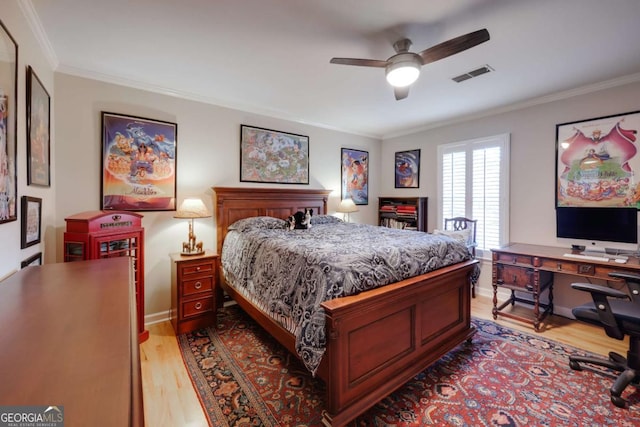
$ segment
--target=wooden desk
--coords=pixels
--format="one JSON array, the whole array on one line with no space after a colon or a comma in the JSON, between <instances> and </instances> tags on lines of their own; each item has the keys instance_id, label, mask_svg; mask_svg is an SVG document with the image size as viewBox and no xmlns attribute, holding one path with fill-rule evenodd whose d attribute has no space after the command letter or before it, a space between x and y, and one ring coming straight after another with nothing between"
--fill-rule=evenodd
<instances>
[{"instance_id":1,"label":"wooden desk","mask_svg":"<svg viewBox=\"0 0 640 427\"><path fill-rule=\"evenodd\" d=\"M609 273L615 271L630 272L640 274L640 259L636 257L630 257L626 263L622 264L613 261L614 255L602 255L610 258L610 261L590 260L565 257L567 253L580 254L580 252L565 248L515 243L492 250L493 316L495 320L499 315L530 323L538 331L542 320L549 314L553 314L553 273L561 273L575 276L578 281L580 277L620 282L620 280L609 277ZM516 302L533 305L533 317L529 318L502 311L505 307ZM504 302L498 305L497 292L499 288L505 288L511 290L511 296ZM548 290L548 303L540 303L540 294Z\"/></svg>"},{"instance_id":2,"label":"wooden desk","mask_svg":"<svg viewBox=\"0 0 640 427\"><path fill-rule=\"evenodd\" d=\"M69 427L97 425L118 427L144 425L135 297L131 257L119 257L104 259L28 267L0 282L0 369L0 404L7 406L55 405L64 407L64 425Z\"/></svg>"}]
</instances>

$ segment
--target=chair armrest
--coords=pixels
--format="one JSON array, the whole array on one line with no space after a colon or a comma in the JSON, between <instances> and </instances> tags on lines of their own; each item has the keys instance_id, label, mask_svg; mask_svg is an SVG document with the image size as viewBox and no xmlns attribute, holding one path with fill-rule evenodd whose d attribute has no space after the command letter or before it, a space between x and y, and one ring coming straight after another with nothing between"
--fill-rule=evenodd
<instances>
[{"instance_id":1,"label":"chair armrest","mask_svg":"<svg viewBox=\"0 0 640 427\"><path fill-rule=\"evenodd\" d=\"M624 272L610 272L609 275L611 277L625 280L626 281L631 281L640 283L640 275L632 273Z\"/></svg>"},{"instance_id":2,"label":"chair armrest","mask_svg":"<svg viewBox=\"0 0 640 427\"><path fill-rule=\"evenodd\" d=\"M583 291L589 292L593 295L600 295L605 297L609 297L623 299L628 299L629 297L626 293L619 291L615 289L604 286L588 283L572 283L571 287L578 290Z\"/></svg>"},{"instance_id":3,"label":"chair armrest","mask_svg":"<svg viewBox=\"0 0 640 427\"><path fill-rule=\"evenodd\" d=\"M613 338L620 340L624 338L624 334L619 325L612 311L608 298L629 299L629 297L626 293L604 286L587 283L572 283L571 287L578 290L585 291L590 293L593 301L593 307L596 311L600 322L604 328L607 335Z\"/></svg>"}]
</instances>

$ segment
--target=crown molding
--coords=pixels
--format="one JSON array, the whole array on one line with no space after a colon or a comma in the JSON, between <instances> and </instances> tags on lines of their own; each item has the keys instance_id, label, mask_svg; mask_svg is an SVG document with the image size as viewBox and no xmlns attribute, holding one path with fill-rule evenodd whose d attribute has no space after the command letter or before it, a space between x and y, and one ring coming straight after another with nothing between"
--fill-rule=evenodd
<instances>
[{"instance_id":1,"label":"crown molding","mask_svg":"<svg viewBox=\"0 0 640 427\"><path fill-rule=\"evenodd\" d=\"M630 75L572 89L551 94L502 107L486 110L479 113L461 116L455 118L450 120L445 120L418 127L411 128L396 132L389 133L382 136L383 142L389 139L413 134L442 127L514 111L539 105L545 104L599 91L628 84L635 83L640 81L640 73L635 73Z\"/></svg>"},{"instance_id":2,"label":"crown molding","mask_svg":"<svg viewBox=\"0 0 640 427\"><path fill-rule=\"evenodd\" d=\"M43 52L47 61L54 71L59 66L59 61L50 41L45 32L40 19L33 5L31 0L19 0L19 6L28 23L31 30Z\"/></svg>"},{"instance_id":3,"label":"crown molding","mask_svg":"<svg viewBox=\"0 0 640 427\"><path fill-rule=\"evenodd\" d=\"M61 64L56 71L61 73L104 82L160 94L216 106L250 113L275 119L284 120L334 131L351 134L359 136L371 138L381 141L381 135L374 135L340 128L323 123L315 122L304 119L283 111L271 109L267 109L253 105L230 102L216 98L204 96L190 92L177 90L158 85L140 81L133 78L108 74L94 71L79 67L75 67Z\"/></svg>"}]
</instances>

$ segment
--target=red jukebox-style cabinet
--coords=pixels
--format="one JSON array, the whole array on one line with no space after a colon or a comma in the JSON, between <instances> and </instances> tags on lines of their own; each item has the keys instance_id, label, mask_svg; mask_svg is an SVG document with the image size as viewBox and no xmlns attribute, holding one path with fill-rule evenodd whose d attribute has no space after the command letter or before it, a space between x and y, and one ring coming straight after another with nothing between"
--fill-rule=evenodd
<instances>
[{"instance_id":1,"label":"red jukebox-style cabinet","mask_svg":"<svg viewBox=\"0 0 640 427\"><path fill-rule=\"evenodd\" d=\"M137 324L139 343L143 342L147 339L149 334L144 328L144 229L141 224L143 215L134 212L112 211L87 211L70 216L66 218L66 231L64 235L64 262L127 256L132 258L134 269L134 276L136 296Z\"/></svg>"}]
</instances>

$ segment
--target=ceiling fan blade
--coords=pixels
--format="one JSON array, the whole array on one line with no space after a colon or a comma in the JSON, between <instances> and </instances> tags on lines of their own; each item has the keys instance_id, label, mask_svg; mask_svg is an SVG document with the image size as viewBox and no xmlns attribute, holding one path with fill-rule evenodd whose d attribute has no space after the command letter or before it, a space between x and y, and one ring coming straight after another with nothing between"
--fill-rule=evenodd
<instances>
[{"instance_id":1,"label":"ceiling fan blade","mask_svg":"<svg viewBox=\"0 0 640 427\"><path fill-rule=\"evenodd\" d=\"M407 98L407 97L409 93L409 87L411 86L406 86L404 87L395 87L394 89L394 93L396 100L401 100Z\"/></svg>"},{"instance_id":2,"label":"ceiling fan blade","mask_svg":"<svg viewBox=\"0 0 640 427\"><path fill-rule=\"evenodd\" d=\"M485 29L483 29L454 38L429 48L419 53L423 60L424 64L430 63L458 53L473 47L489 40L490 38L489 32Z\"/></svg>"},{"instance_id":3,"label":"ceiling fan blade","mask_svg":"<svg viewBox=\"0 0 640 427\"><path fill-rule=\"evenodd\" d=\"M375 67L384 68L388 65L388 61L384 60L363 59L349 58L332 58L329 62L334 64L351 65L360 66Z\"/></svg>"}]
</instances>

